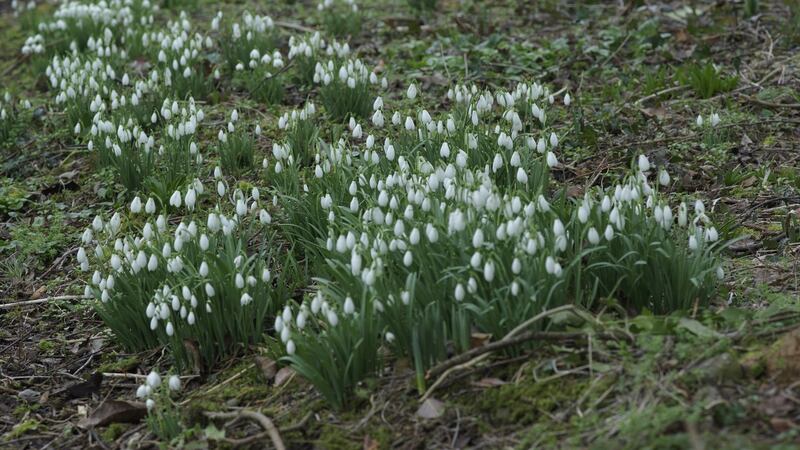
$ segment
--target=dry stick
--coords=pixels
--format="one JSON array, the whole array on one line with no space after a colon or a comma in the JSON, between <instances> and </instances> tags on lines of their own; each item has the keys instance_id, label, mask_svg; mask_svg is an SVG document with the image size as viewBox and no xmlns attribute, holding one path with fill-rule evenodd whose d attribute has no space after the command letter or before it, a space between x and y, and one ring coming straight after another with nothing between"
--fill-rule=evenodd
<instances>
[{"instance_id":1,"label":"dry stick","mask_svg":"<svg viewBox=\"0 0 800 450\"><path fill-rule=\"evenodd\" d=\"M458 360L455 364L448 364L449 360L430 370L427 377L431 377L431 373L436 373L444 369L439 368L446 365L446 369L442 374L430 388L426 390L425 394L420 398L420 402L424 402L437 387L453 372L470 367L486 359L491 355L490 350L486 350L463 364L458 364ZM515 328L503 337L500 342L492 343L498 345L503 342L511 340L520 332L534 323L551 315L563 312L570 311L574 313L576 309L574 305L564 305L543 312L526 321ZM467 353L477 350L481 350L487 346L471 350Z\"/></svg>"},{"instance_id":2,"label":"dry stick","mask_svg":"<svg viewBox=\"0 0 800 450\"><path fill-rule=\"evenodd\" d=\"M588 338L590 336L601 339L629 339L626 335L619 333L603 332L592 335L591 333L583 331L573 332L557 332L535 331L528 331L510 339L492 342L460 354L436 366L428 371L427 377L433 377L454 366L465 362L479 355L519 344L531 340L564 341Z\"/></svg>"},{"instance_id":3,"label":"dry stick","mask_svg":"<svg viewBox=\"0 0 800 450\"><path fill-rule=\"evenodd\" d=\"M763 106L771 108L783 108L796 109L800 108L800 103L775 103L761 100L757 98L745 95L742 95L742 97L753 103Z\"/></svg>"},{"instance_id":4,"label":"dry stick","mask_svg":"<svg viewBox=\"0 0 800 450\"><path fill-rule=\"evenodd\" d=\"M280 27L310 33L315 33L316 30L299 24L281 21L273 21L274 25Z\"/></svg>"},{"instance_id":5,"label":"dry stick","mask_svg":"<svg viewBox=\"0 0 800 450\"><path fill-rule=\"evenodd\" d=\"M203 394L209 394L213 392L236 379L256 365L252 363L247 366L229 378L225 380L219 384L213 386L207 391ZM178 404L182 406L188 403L193 399L188 398Z\"/></svg>"},{"instance_id":6,"label":"dry stick","mask_svg":"<svg viewBox=\"0 0 800 450\"><path fill-rule=\"evenodd\" d=\"M243 447L262 440L270 434L267 432L263 432L239 439L229 438L225 439L225 442L237 448ZM300 421L295 424L288 426L289 427L279 429L280 432L286 433L303 428L313 414L313 411L309 411Z\"/></svg>"},{"instance_id":7,"label":"dry stick","mask_svg":"<svg viewBox=\"0 0 800 450\"><path fill-rule=\"evenodd\" d=\"M62 296L58 296L50 297L39 299L22 301L18 302L8 303L4 303L0 304L0 310L5 309L9 309L20 306L26 306L39 304L44 303L51 301L65 300L86 299L90 298L83 295L64 295Z\"/></svg>"},{"instance_id":8,"label":"dry stick","mask_svg":"<svg viewBox=\"0 0 800 450\"><path fill-rule=\"evenodd\" d=\"M285 450L285 446L278 430L270 418L259 412L250 410L239 410L241 411L228 413L214 412L205 412L204 415L209 418L214 419L228 419L241 417L250 419L259 423L267 432L273 444L277 450Z\"/></svg>"}]
</instances>

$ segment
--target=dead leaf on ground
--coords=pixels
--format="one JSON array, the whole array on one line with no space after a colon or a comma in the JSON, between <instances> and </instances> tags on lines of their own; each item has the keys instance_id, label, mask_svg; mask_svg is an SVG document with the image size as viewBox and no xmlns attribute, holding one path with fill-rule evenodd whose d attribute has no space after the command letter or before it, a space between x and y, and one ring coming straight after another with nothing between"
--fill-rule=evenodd
<instances>
[{"instance_id":1,"label":"dead leaf on ground","mask_svg":"<svg viewBox=\"0 0 800 450\"><path fill-rule=\"evenodd\" d=\"M799 426L791 420L786 418L774 417L770 419L770 423L773 428L776 432L781 433L786 432Z\"/></svg>"},{"instance_id":2,"label":"dead leaf on ground","mask_svg":"<svg viewBox=\"0 0 800 450\"><path fill-rule=\"evenodd\" d=\"M486 388L501 386L507 384L507 382L501 379L488 377L489 378L483 378L479 380L472 383L472 385L477 387Z\"/></svg>"},{"instance_id":3,"label":"dead leaf on ground","mask_svg":"<svg viewBox=\"0 0 800 450\"><path fill-rule=\"evenodd\" d=\"M283 367L275 373L274 382L274 386L279 387L287 382L294 376L295 372L292 368L288 367Z\"/></svg>"},{"instance_id":4,"label":"dead leaf on ground","mask_svg":"<svg viewBox=\"0 0 800 450\"><path fill-rule=\"evenodd\" d=\"M650 118L654 118L658 120L662 120L668 117L668 112L665 108L658 106L660 107L646 108L642 108L641 111L646 117Z\"/></svg>"},{"instance_id":5,"label":"dead leaf on ground","mask_svg":"<svg viewBox=\"0 0 800 450\"><path fill-rule=\"evenodd\" d=\"M800 378L800 328L785 334L775 342L766 357L766 364L768 373L780 381L793 381Z\"/></svg>"},{"instance_id":6,"label":"dead leaf on ground","mask_svg":"<svg viewBox=\"0 0 800 450\"><path fill-rule=\"evenodd\" d=\"M137 423L146 416L147 410L145 404L136 402L135 403L116 400L108 400L101 405L88 417L79 421L78 426L83 429L101 426L113 423Z\"/></svg>"},{"instance_id":7,"label":"dead leaf on ground","mask_svg":"<svg viewBox=\"0 0 800 450\"><path fill-rule=\"evenodd\" d=\"M273 360L267 357L263 356L255 356L255 363L259 368L267 383L271 382L276 375L277 369L277 363Z\"/></svg>"},{"instance_id":8,"label":"dead leaf on ground","mask_svg":"<svg viewBox=\"0 0 800 450\"><path fill-rule=\"evenodd\" d=\"M41 286L35 290L31 296L31 300L35 300L43 298L45 293L46 293L47 287L45 286Z\"/></svg>"},{"instance_id":9,"label":"dead leaf on ground","mask_svg":"<svg viewBox=\"0 0 800 450\"><path fill-rule=\"evenodd\" d=\"M492 336L491 334L483 333L471 333L471 341L470 345L472 349L473 348L481 347L487 344L490 340Z\"/></svg>"},{"instance_id":10,"label":"dead leaf on ground","mask_svg":"<svg viewBox=\"0 0 800 450\"><path fill-rule=\"evenodd\" d=\"M445 408L444 403L436 399L432 398L428 398L422 403L416 412L416 415L424 419L435 419L443 415Z\"/></svg>"},{"instance_id":11,"label":"dead leaf on ground","mask_svg":"<svg viewBox=\"0 0 800 450\"><path fill-rule=\"evenodd\" d=\"M380 448L379 443L377 440L372 439L369 435L365 435L364 437L363 444L363 450L377 450Z\"/></svg>"}]
</instances>

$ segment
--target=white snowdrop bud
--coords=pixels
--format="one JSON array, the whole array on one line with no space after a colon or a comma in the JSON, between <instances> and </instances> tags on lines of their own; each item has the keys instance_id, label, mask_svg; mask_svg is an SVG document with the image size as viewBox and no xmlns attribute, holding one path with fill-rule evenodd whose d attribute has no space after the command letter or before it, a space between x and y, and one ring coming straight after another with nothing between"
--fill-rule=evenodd
<instances>
[{"instance_id":1,"label":"white snowdrop bud","mask_svg":"<svg viewBox=\"0 0 800 450\"><path fill-rule=\"evenodd\" d=\"M607 241L611 241L614 237L614 231L611 225L609 223L606 228L604 234L604 236Z\"/></svg>"},{"instance_id":2,"label":"white snowdrop bud","mask_svg":"<svg viewBox=\"0 0 800 450\"><path fill-rule=\"evenodd\" d=\"M169 379L168 383L170 390L175 391L179 391L181 388L181 383L180 378L176 375L171 375Z\"/></svg>"},{"instance_id":3,"label":"white snowdrop bud","mask_svg":"<svg viewBox=\"0 0 800 450\"><path fill-rule=\"evenodd\" d=\"M286 343L286 351L288 355L292 355L296 352L296 348L295 344L293 340L289 339Z\"/></svg>"},{"instance_id":4,"label":"white snowdrop bud","mask_svg":"<svg viewBox=\"0 0 800 450\"><path fill-rule=\"evenodd\" d=\"M412 252L409 250L405 252L403 259L403 264L407 267L411 266L411 265L413 261L413 257Z\"/></svg>"},{"instance_id":5,"label":"white snowdrop bud","mask_svg":"<svg viewBox=\"0 0 800 450\"><path fill-rule=\"evenodd\" d=\"M326 317L329 323L332 327L335 327L338 323L338 317L334 311L332 310L328 310Z\"/></svg>"},{"instance_id":6,"label":"white snowdrop bud","mask_svg":"<svg viewBox=\"0 0 800 450\"><path fill-rule=\"evenodd\" d=\"M659 183L663 186L668 186L670 182L670 177L667 171L663 169L659 171Z\"/></svg>"},{"instance_id":7,"label":"white snowdrop bud","mask_svg":"<svg viewBox=\"0 0 800 450\"><path fill-rule=\"evenodd\" d=\"M206 283L204 287L205 289L206 295L209 297L214 297L215 293L215 291L213 287L210 283Z\"/></svg>"},{"instance_id":8,"label":"white snowdrop bud","mask_svg":"<svg viewBox=\"0 0 800 450\"><path fill-rule=\"evenodd\" d=\"M155 371L151 371L148 375L146 379L147 385L151 387L151 388L155 388L159 387L161 383L161 379L160 375L156 372Z\"/></svg>"},{"instance_id":9,"label":"white snowdrop bud","mask_svg":"<svg viewBox=\"0 0 800 450\"><path fill-rule=\"evenodd\" d=\"M689 236L689 238L688 245L690 250L697 250L698 246L698 242L696 236L693 234Z\"/></svg>"},{"instance_id":10,"label":"white snowdrop bud","mask_svg":"<svg viewBox=\"0 0 800 450\"><path fill-rule=\"evenodd\" d=\"M553 147L554 148L558 146L559 141L557 135L553 132L551 132L549 140L551 147Z\"/></svg>"},{"instance_id":11,"label":"white snowdrop bud","mask_svg":"<svg viewBox=\"0 0 800 450\"><path fill-rule=\"evenodd\" d=\"M638 167L640 172L648 172L650 169L650 163L646 155L641 154L638 158Z\"/></svg>"},{"instance_id":12,"label":"white snowdrop bud","mask_svg":"<svg viewBox=\"0 0 800 450\"><path fill-rule=\"evenodd\" d=\"M495 274L495 266L494 262L490 260L486 262L483 269L484 277L487 282L492 282L494 278Z\"/></svg>"},{"instance_id":13,"label":"white snowdrop bud","mask_svg":"<svg viewBox=\"0 0 800 450\"><path fill-rule=\"evenodd\" d=\"M710 120L712 127L716 127L720 122L720 117L718 113L713 113L710 118Z\"/></svg>"},{"instance_id":14,"label":"white snowdrop bud","mask_svg":"<svg viewBox=\"0 0 800 450\"><path fill-rule=\"evenodd\" d=\"M449 146L447 142L444 142L441 147L440 150L440 156L443 158L448 158L450 155L450 150Z\"/></svg>"},{"instance_id":15,"label":"white snowdrop bud","mask_svg":"<svg viewBox=\"0 0 800 450\"><path fill-rule=\"evenodd\" d=\"M700 115L698 115L696 119L696 124L698 127L702 127L704 123L703 117Z\"/></svg>"},{"instance_id":16,"label":"white snowdrop bud","mask_svg":"<svg viewBox=\"0 0 800 450\"><path fill-rule=\"evenodd\" d=\"M152 214L156 211L156 206L153 198L151 196L147 201L145 205L145 212L148 214Z\"/></svg>"},{"instance_id":17,"label":"white snowdrop bud","mask_svg":"<svg viewBox=\"0 0 800 450\"><path fill-rule=\"evenodd\" d=\"M148 411L152 410L155 406L155 401L152 399L150 398L146 400L145 404Z\"/></svg>"},{"instance_id":18,"label":"white snowdrop bud","mask_svg":"<svg viewBox=\"0 0 800 450\"><path fill-rule=\"evenodd\" d=\"M407 91L407 97L412 100L416 98L417 94L417 90L416 85L412 83L409 87Z\"/></svg>"},{"instance_id":19,"label":"white snowdrop bud","mask_svg":"<svg viewBox=\"0 0 800 450\"><path fill-rule=\"evenodd\" d=\"M552 152L547 152L546 160L548 167L552 168L558 165L558 161L555 154Z\"/></svg>"},{"instance_id":20,"label":"white snowdrop bud","mask_svg":"<svg viewBox=\"0 0 800 450\"><path fill-rule=\"evenodd\" d=\"M461 301L465 298L465 290L464 286L460 283L456 285L454 293L455 300L460 302Z\"/></svg>"},{"instance_id":21,"label":"white snowdrop bud","mask_svg":"<svg viewBox=\"0 0 800 450\"><path fill-rule=\"evenodd\" d=\"M179 191L174 191L174 192L171 196L169 201L170 205L174 206L174 207L178 208L181 206L182 200L181 195Z\"/></svg>"},{"instance_id":22,"label":"white snowdrop bud","mask_svg":"<svg viewBox=\"0 0 800 450\"><path fill-rule=\"evenodd\" d=\"M473 235L472 239L472 243L473 247L477 248L482 246L484 242L484 234L482 230L483 229L478 228Z\"/></svg>"},{"instance_id":23,"label":"white snowdrop bud","mask_svg":"<svg viewBox=\"0 0 800 450\"><path fill-rule=\"evenodd\" d=\"M519 183L523 184L527 184L528 182L528 176L525 170L521 167L519 167L517 171L517 173L516 178Z\"/></svg>"},{"instance_id":24,"label":"white snowdrop bud","mask_svg":"<svg viewBox=\"0 0 800 450\"><path fill-rule=\"evenodd\" d=\"M350 296L347 296L344 305L344 310L345 314L350 315L354 313L355 311L355 306L353 300Z\"/></svg>"},{"instance_id":25,"label":"white snowdrop bud","mask_svg":"<svg viewBox=\"0 0 800 450\"><path fill-rule=\"evenodd\" d=\"M588 230L587 235L587 237L589 241L592 245L596 245L600 242L600 237L597 231L594 227L592 227Z\"/></svg>"},{"instance_id":26,"label":"white snowdrop bud","mask_svg":"<svg viewBox=\"0 0 800 450\"><path fill-rule=\"evenodd\" d=\"M569 93L566 93L564 97L564 105L566 106L570 106L571 102L571 98Z\"/></svg>"}]
</instances>

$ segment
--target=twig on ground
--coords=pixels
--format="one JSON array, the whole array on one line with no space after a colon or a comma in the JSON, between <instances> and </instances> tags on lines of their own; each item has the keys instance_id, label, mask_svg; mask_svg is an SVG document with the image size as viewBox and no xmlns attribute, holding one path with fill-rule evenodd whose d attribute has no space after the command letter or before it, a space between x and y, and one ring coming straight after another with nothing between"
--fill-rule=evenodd
<instances>
[{"instance_id":1,"label":"twig on ground","mask_svg":"<svg viewBox=\"0 0 800 450\"><path fill-rule=\"evenodd\" d=\"M61 296L48 297L40 299L30 300L8 303L0 303L0 310L5 309L9 309L17 307L34 305L48 302L53 301L65 300L86 299L90 298L83 295L63 295Z\"/></svg>"},{"instance_id":2,"label":"twig on ground","mask_svg":"<svg viewBox=\"0 0 800 450\"><path fill-rule=\"evenodd\" d=\"M228 419L242 417L258 422L266 431L276 449L279 450L285 450L285 446L278 430L270 418L259 412L245 409L239 411L226 413L220 412L205 412L204 415L211 419Z\"/></svg>"},{"instance_id":3,"label":"twig on ground","mask_svg":"<svg viewBox=\"0 0 800 450\"><path fill-rule=\"evenodd\" d=\"M449 360L430 370L425 378L430 378L435 374L443 371L442 375L427 389L424 395L420 398L420 402L424 402L431 394L451 373L468 368L486 359L491 355L491 351L497 348L502 348L514 344L506 342L514 340L517 343L521 342L514 339L516 335L536 322L553 315L563 312L571 311L574 315L577 308L573 305L564 305L543 312L524 322L509 332L499 341L470 351ZM473 356L473 358L463 363L458 363ZM487 350L488 345L495 345ZM530 339L532 337L522 336ZM582 316L575 314L581 318Z\"/></svg>"}]
</instances>

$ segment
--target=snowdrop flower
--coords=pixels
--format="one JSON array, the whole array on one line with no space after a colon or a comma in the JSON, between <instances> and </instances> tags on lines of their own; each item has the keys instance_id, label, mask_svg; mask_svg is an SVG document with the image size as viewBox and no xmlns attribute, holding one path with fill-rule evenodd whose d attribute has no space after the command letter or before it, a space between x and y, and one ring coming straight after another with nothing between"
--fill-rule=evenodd
<instances>
[{"instance_id":1,"label":"snowdrop flower","mask_svg":"<svg viewBox=\"0 0 800 450\"><path fill-rule=\"evenodd\" d=\"M495 266L493 261L487 261L483 269L484 279L488 282L492 282L494 278L495 274Z\"/></svg>"},{"instance_id":2,"label":"snowdrop flower","mask_svg":"<svg viewBox=\"0 0 800 450\"><path fill-rule=\"evenodd\" d=\"M614 231L611 225L609 223L606 228L604 234L605 240L609 241L613 240L614 236Z\"/></svg>"},{"instance_id":3,"label":"snowdrop flower","mask_svg":"<svg viewBox=\"0 0 800 450\"><path fill-rule=\"evenodd\" d=\"M551 168L552 168L558 165L558 161L554 153L552 152L548 152L547 155L546 159L547 165Z\"/></svg>"},{"instance_id":4,"label":"snowdrop flower","mask_svg":"<svg viewBox=\"0 0 800 450\"><path fill-rule=\"evenodd\" d=\"M720 122L720 117L718 113L713 113L710 118L710 120L712 127L716 127Z\"/></svg>"},{"instance_id":5,"label":"snowdrop flower","mask_svg":"<svg viewBox=\"0 0 800 450\"><path fill-rule=\"evenodd\" d=\"M669 174L665 169L661 169L659 173L659 184L663 186L668 186L670 182L670 178Z\"/></svg>"},{"instance_id":6,"label":"snowdrop flower","mask_svg":"<svg viewBox=\"0 0 800 450\"><path fill-rule=\"evenodd\" d=\"M156 388L160 386L161 382L161 378L159 374L155 371L151 371L146 378L147 385L148 385L152 388Z\"/></svg>"},{"instance_id":7,"label":"snowdrop flower","mask_svg":"<svg viewBox=\"0 0 800 450\"><path fill-rule=\"evenodd\" d=\"M702 127L704 123L703 117L700 115L698 115L696 119L696 124L698 127Z\"/></svg>"},{"instance_id":8,"label":"snowdrop flower","mask_svg":"<svg viewBox=\"0 0 800 450\"><path fill-rule=\"evenodd\" d=\"M412 100L416 98L417 94L417 90L416 86L413 82L409 87L407 91L407 97Z\"/></svg>"},{"instance_id":9,"label":"snowdrop flower","mask_svg":"<svg viewBox=\"0 0 800 450\"><path fill-rule=\"evenodd\" d=\"M693 234L689 236L689 238L688 245L690 250L694 251L697 250L698 246L698 242L696 236Z\"/></svg>"},{"instance_id":10,"label":"snowdrop flower","mask_svg":"<svg viewBox=\"0 0 800 450\"><path fill-rule=\"evenodd\" d=\"M149 197L145 205L145 211L147 214L151 214L155 213L155 209L156 209L155 203L152 197Z\"/></svg>"},{"instance_id":11,"label":"snowdrop flower","mask_svg":"<svg viewBox=\"0 0 800 450\"><path fill-rule=\"evenodd\" d=\"M592 227L588 230L587 235L587 237L589 241L592 245L597 245L600 241L600 237L597 231L594 227Z\"/></svg>"},{"instance_id":12,"label":"snowdrop flower","mask_svg":"<svg viewBox=\"0 0 800 450\"><path fill-rule=\"evenodd\" d=\"M174 192L170 198L169 203L173 206L177 208L181 207L182 198L181 200L181 195L179 191L174 191Z\"/></svg>"},{"instance_id":13,"label":"snowdrop flower","mask_svg":"<svg viewBox=\"0 0 800 450\"><path fill-rule=\"evenodd\" d=\"M179 391L181 388L181 383L180 379L177 375L173 375L169 377L168 383L170 390L175 391Z\"/></svg>"},{"instance_id":14,"label":"snowdrop flower","mask_svg":"<svg viewBox=\"0 0 800 450\"><path fill-rule=\"evenodd\" d=\"M649 171L650 169L650 163L648 159L645 155L641 154L638 158L638 167L640 172L645 173Z\"/></svg>"}]
</instances>

